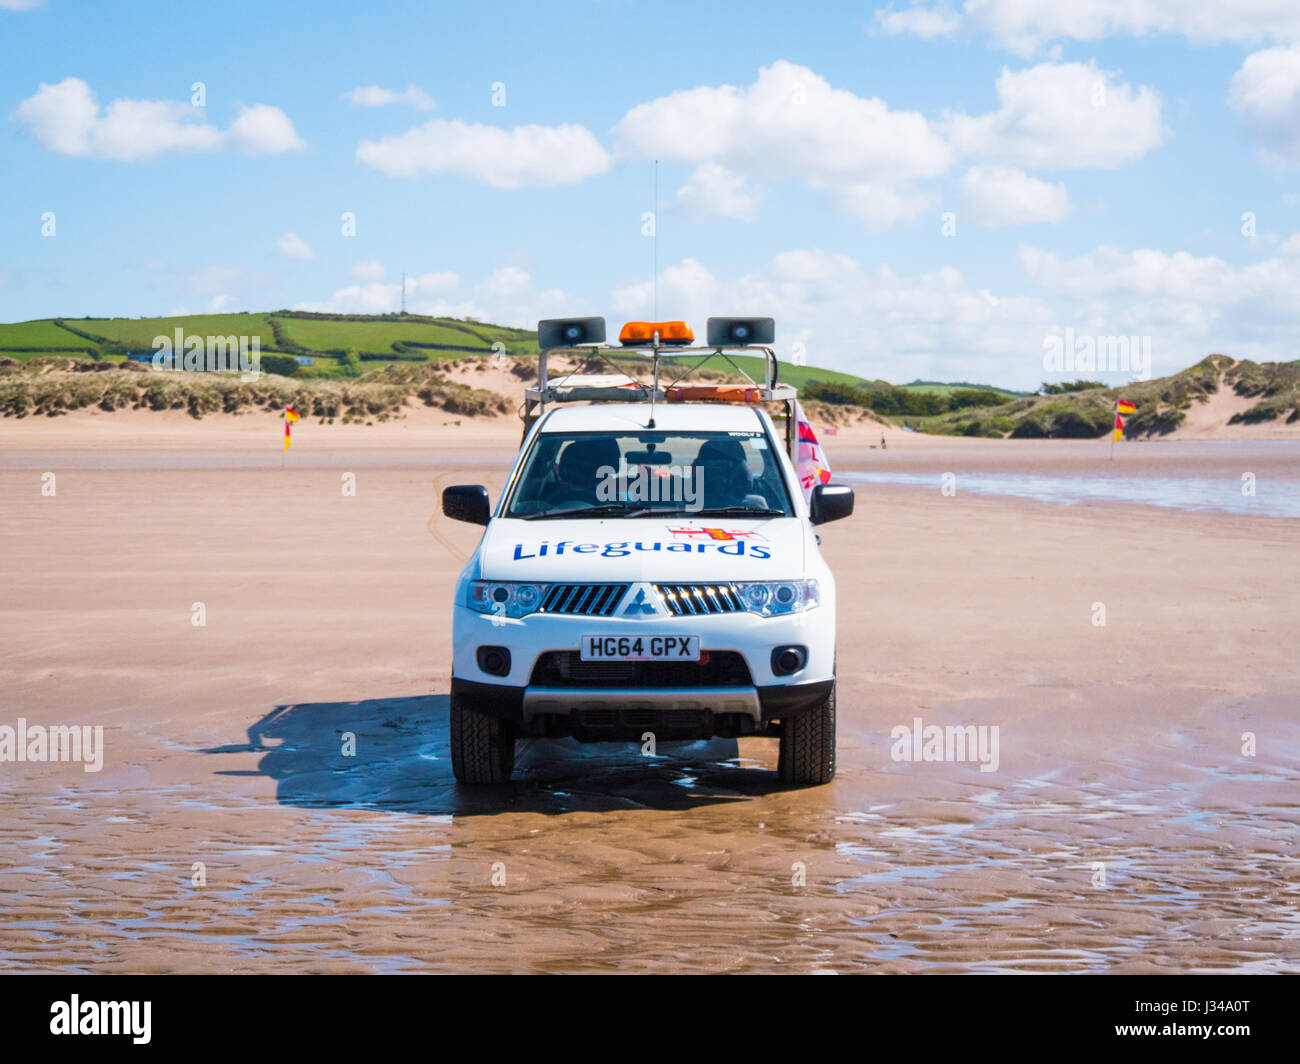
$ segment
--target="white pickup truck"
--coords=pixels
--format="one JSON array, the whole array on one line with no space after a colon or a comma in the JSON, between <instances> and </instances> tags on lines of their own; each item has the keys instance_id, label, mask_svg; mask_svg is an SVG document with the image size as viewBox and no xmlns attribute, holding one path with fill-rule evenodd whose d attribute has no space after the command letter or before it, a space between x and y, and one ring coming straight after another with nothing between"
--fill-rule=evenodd
<instances>
[{"instance_id":1,"label":"white pickup truck","mask_svg":"<svg viewBox=\"0 0 1300 1064\"><path fill-rule=\"evenodd\" d=\"M462 784L501 784L512 774L516 738L565 735L583 741L693 740L712 737L779 736L779 777L793 784L826 784L835 770L835 585L813 527L852 514L852 489L819 482L806 502L791 458L797 453L792 387L777 385L769 319L710 319L709 347L683 347L681 323L632 323L624 329L623 347L642 348L652 384L606 376L547 378L547 356L559 350L590 358L622 351L590 344L604 339L603 318L542 321L539 383L527 392L524 442L494 511L482 485L451 486L442 497L446 516L487 526L456 587L450 721L453 772ZM660 385L660 355L705 354L761 353L767 366L766 380L752 387ZM780 431L763 404L782 404L789 412Z\"/></svg>"}]
</instances>

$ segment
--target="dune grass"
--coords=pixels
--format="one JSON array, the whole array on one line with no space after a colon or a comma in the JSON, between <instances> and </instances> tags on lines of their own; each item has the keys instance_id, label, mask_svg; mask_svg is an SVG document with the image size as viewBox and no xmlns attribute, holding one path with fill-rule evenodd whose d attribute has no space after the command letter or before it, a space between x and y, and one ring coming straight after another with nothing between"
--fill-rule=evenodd
<instances>
[{"instance_id":1,"label":"dune grass","mask_svg":"<svg viewBox=\"0 0 1300 1064\"><path fill-rule=\"evenodd\" d=\"M387 365L352 380L297 379L264 373L257 381L241 381L237 375L159 371L139 365L46 357L25 362L0 357L0 413L7 417L56 416L70 411L96 407L103 410L137 409L186 411L195 418L217 413L234 414L292 406L302 417L385 420L401 414L409 398L464 416L494 416L511 412L514 404L499 394L446 379L432 366Z\"/></svg>"}]
</instances>

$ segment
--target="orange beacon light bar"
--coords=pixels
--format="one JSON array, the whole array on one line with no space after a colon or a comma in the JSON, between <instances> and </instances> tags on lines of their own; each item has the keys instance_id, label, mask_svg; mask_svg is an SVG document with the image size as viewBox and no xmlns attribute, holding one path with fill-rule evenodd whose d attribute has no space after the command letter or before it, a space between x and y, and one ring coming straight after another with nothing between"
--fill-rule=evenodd
<instances>
[{"instance_id":1,"label":"orange beacon light bar","mask_svg":"<svg viewBox=\"0 0 1300 1064\"><path fill-rule=\"evenodd\" d=\"M654 334L658 333L660 344L668 346L688 345L694 342L694 335L690 326L683 321L650 322L637 321L625 323L620 333L619 340L623 346L648 346L654 342Z\"/></svg>"}]
</instances>

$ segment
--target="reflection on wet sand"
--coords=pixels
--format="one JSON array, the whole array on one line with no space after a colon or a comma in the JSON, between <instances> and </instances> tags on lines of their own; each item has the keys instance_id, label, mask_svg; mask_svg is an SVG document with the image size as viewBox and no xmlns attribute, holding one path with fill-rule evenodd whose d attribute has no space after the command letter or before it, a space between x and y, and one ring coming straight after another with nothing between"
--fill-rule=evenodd
<instances>
[{"instance_id":1,"label":"reflection on wet sand","mask_svg":"<svg viewBox=\"0 0 1300 1064\"><path fill-rule=\"evenodd\" d=\"M7 869L6 962L22 969L53 959L88 970L150 968L261 970L756 970L1005 971L1129 970L1280 971L1296 966L1296 774L1254 772L1270 801L1248 812L1217 806L1212 791L1235 774L1204 769L1160 786L1140 785L1146 766L1121 764L1089 781L1060 769L992 785L975 770L932 790L914 788L897 766L855 764L833 788L788 791L765 763L745 759L733 741L663 745L654 759L633 746L540 741L521 752L519 782L496 790L457 789L449 770L444 696L281 706L248 727L245 740L190 753L172 746L157 756L229 766L173 787L60 795L47 812L44 833L26 841L23 862ZM185 891L188 865L166 854L140 859L155 828L174 838L170 852L204 855L208 887ZM275 782L270 806L241 785L264 778ZM347 732L356 735L356 757L339 754ZM1096 886L1097 861L1106 868L1106 886Z\"/></svg>"}]
</instances>

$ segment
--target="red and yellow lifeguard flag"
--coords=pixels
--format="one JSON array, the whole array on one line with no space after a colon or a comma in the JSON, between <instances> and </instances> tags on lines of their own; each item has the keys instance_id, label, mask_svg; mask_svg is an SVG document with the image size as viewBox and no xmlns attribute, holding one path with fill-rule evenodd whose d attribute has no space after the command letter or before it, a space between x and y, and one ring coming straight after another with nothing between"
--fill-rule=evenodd
<instances>
[{"instance_id":1,"label":"red and yellow lifeguard flag","mask_svg":"<svg viewBox=\"0 0 1300 1064\"><path fill-rule=\"evenodd\" d=\"M300 420L300 416L292 407L286 406L284 412L285 429L284 430L284 450L287 451L291 445L291 440L290 427L292 423Z\"/></svg>"},{"instance_id":2,"label":"red and yellow lifeguard flag","mask_svg":"<svg viewBox=\"0 0 1300 1064\"><path fill-rule=\"evenodd\" d=\"M1116 409L1113 438L1112 442L1117 442L1123 438L1123 431L1124 427L1122 416L1132 414L1136 412L1136 405L1130 401L1119 399L1116 403Z\"/></svg>"}]
</instances>

